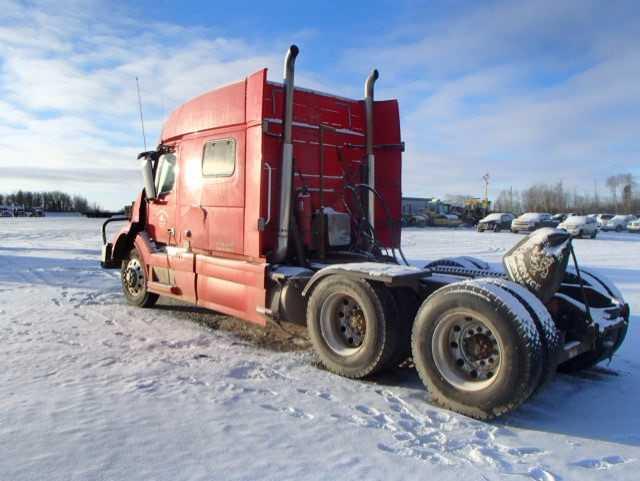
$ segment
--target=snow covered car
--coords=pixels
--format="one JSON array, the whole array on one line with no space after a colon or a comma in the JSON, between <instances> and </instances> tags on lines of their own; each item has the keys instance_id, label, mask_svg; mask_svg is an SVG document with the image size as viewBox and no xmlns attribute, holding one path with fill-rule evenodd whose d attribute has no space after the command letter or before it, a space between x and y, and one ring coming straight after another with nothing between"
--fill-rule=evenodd
<instances>
[{"instance_id":1,"label":"snow covered car","mask_svg":"<svg viewBox=\"0 0 640 481\"><path fill-rule=\"evenodd\" d=\"M457 215L449 214L439 214L432 217L432 226L443 227L458 227L462 225L462 221Z\"/></svg>"},{"instance_id":2,"label":"snow covered car","mask_svg":"<svg viewBox=\"0 0 640 481\"><path fill-rule=\"evenodd\" d=\"M512 221L514 220L514 215L509 213L493 213L488 215L479 221L477 225L477 232L492 231L498 232L501 230L506 230L510 229Z\"/></svg>"},{"instance_id":3,"label":"snow covered car","mask_svg":"<svg viewBox=\"0 0 640 481\"><path fill-rule=\"evenodd\" d=\"M635 233L640 233L640 219L636 219L631 222L627 225L627 228L628 232Z\"/></svg>"},{"instance_id":4,"label":"snow covered car","mask_svg":"<svg viewBox=\"0 0 640 481\"><path fill-rule=\"evenodd\" d=\"M561 223L558 227L567 231L573 237L587 237L593 239L597 236L598 228L596 220L594 218L586 216L571 216Z\"/></svg>"},{"instance_id":5,"label":"snow covered car","mask_svg":"<svg viewBox=\"0 0 640 481\"><path fill-rule=\"evenodd\" d=\"M554 228L559 224L553 220L551 214L547 213L525 213L511 222L511 231L515 233L524 232L531 232L544 227L552 227Z\"/></svg>"},{"instance_id":6,"label":"snow covered car","mask_svg":"<svg viewBox=\"0 0 640 481\"><path fill-rule=\"evenodd\" d=\"M559 213L552 216L553 220L559 223L563 222L570 217L577 215L573 213Z\"/></svg>"},{"instance_id":7,"label":"snow covered car","mask_svg":"<svg viewBox=\"0 0 640 481\"><path fill-rule=\"evenodd\" d=\"M597 214L596 218L598 226L601 228L604 225L611 219L614 217L614 214Z\"/></svg>"},{"instance_id":8,"label":"snow covered car","mask_svg":"<svg viewBox=\"0 0 640 481\"><path fill-rule=\"evenodd\" d=\"M604 231L610 231L621 232L626 230L629 223L637 219L632 215L617 215L602 224L600 228Z\"/></svg>"}]
</instances>

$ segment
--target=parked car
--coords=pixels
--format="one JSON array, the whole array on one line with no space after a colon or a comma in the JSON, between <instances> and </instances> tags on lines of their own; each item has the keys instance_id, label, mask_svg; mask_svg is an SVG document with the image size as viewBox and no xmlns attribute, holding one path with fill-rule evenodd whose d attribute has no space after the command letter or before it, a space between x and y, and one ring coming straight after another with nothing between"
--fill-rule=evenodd
<instances>
[{"instance_id":1,"label":"parked car","mask_svg":"<svg viewBox=\"0 0 640 481\"><path fill-rule=\"evenodd\" d=\"M547 213L525 213L511 222L511 231L515 233L524 232L531 232L544 227L558 227L558 222L553 220L551 214Z\"/></svg>"},{"instance_id":2,"label":"parked car","mask_svg":"<svg viewBox=\"0 0 640 481\"><path fill-rule=\"evenodd\" d=\"M478 232L491 231L499 232L501 230L507 230L511 228L511 224L515 217L512 213L493 213L486 216L478 222L477 227Z\"/></svg>"},{"instance_id":3,"label":"parked car","mask_svg":"<svg viewBox=\"0 0 640 481\"><path fill-rule=\"evenodd\" d=\"M577 215L573 213L559 213L552 216L553 220L559 223L563 222L570 217Z\"/></svg>"},{"instance_id":4,"label":"parked car","mask_svg":"<svg viewBox=\"0 0 640 481\"><path fill-rule=\"evenodd\" d=\"M12 217L13 215L11 209L7 208L0 208L0 217Z\"/></svg>"},{"instance_id":5,"label":"parked car","mask_svg":"<svg viewBox=\"0 0 640 481\"><path fill-rule=\"evenodd\" d=\"M640 233L640 219L637 218L629 223L627 227L628 232L635 233Z\"/></svg>"},{"instance_id":6,"label":"parked car","mask_svg":"<svg viewBox=\"0 0 640 481\"><path fill-rule=\"evenodd\" d=\"M445 227L458 227L462 225L462 221L457 215L451 214L438 214L433 216L432 221L432 226Z\"/></svg>"},{"instance_id":7,"label":"parked car","mask_svg":"<svg viewBox=\"0 0 640 481\"><path fill-rule=\"evenodd\" d=\"M616 215L601 225L601 230L606 231L612 231L621 232L626 230L629 223L636 219L634 215Z\"/></svg>"},{"instance_id":8,"label":"parked car","mask_svg":"<svg viewBox=\"0 0 640 481\"><path fill-rule=\"evenodd\" d=\"M33 217L44 217L45 215L45 213L43 209L41 208L35 207L37 208L32 208L30 211L30 216Z\"/></svg>"},{"instance_id":9,"label":"parked car","mask_svg":"<svg viewBox=\"0 0 640 481\"><path fill-rule=\"evenodd\" d=\"M596 237L598 230L597 221L593 218L586 216L571 216L561 223L558 227L565 230L574 237L588 237L592 239Z\"/></svg>"},{"instance_id":10,"label":"parked car","mask_svg":"<svg viewBox=\"0 0 640 481\"><path fill-rule=\"evenodd\" d=\"M597 222L599 227L601 227L614 217L614 214L599 214L596 216Z\"/></svg>"},{"instance_id":11,"label":"parked car","mask_svg":"<svg viewBox=\"0 0 640 481\"><path fill-rule=\"evenodd\" d=\"M402 218L402 223L403 227L424 227L428 225L430 221L429 215L417 214L405 214Z\"/></svg>"}]
</instances>

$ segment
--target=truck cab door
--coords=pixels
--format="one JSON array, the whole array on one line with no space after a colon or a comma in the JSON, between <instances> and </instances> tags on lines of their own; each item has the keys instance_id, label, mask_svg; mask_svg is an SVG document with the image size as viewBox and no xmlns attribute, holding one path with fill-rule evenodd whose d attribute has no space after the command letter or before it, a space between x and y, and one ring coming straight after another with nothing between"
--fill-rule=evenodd
<instances>
[{"instance_id":1,"label":"truck cab door","mask_svg":"<svg viewBox=\"0 0 640 481\"><path fill-rule=\"evenodd\" d=\"M174 153L166 153L160 156L156 170L155 184L156 184L157 197L148 204L148 228L149 234L154 241L161 244L176 245L175 229L176 225L176 178L177 158Z\"/></svg>"}]
</instances>

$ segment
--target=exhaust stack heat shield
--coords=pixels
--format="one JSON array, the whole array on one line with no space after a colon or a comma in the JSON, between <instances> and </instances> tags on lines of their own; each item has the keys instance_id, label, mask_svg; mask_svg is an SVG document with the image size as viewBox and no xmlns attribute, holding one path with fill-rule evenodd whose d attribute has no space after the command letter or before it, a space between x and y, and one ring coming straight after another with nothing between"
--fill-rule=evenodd
<instances>
[{"instance_id":1,"label":"exhaust stack heat shield","mask_svg":"<svg viewBox=\"0 0 640 481\"><path fill-rule=\"evenodd\" d=\"M526 287L545 303L551 299L558 289L564 277L571 250L571 236L564 230L549 228L543 228L529 234L504 255L503 262L506 271L510 279Z\"/></svg>"}]
</instances>

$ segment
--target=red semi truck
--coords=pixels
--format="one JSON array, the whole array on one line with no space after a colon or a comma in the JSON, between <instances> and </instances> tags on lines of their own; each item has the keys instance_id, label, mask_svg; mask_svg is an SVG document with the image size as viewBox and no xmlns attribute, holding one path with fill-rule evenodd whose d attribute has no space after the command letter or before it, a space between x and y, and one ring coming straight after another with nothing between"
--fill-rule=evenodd
<instances>
[{"instance_id":1,"label":"red semi truck","mask_svg":"<svg viewBox=\"0 0 640 481\"><path fill-rule=\"evenodd\" d=\"M441 259L421 268L408 265L401 249L401 175L403 146L397 100L374 100L375 69L366 80L364 99L351 99L294 87L294 63L299 50L293 45L286 54L283 84L268 81L266 69L189 101L174 111L164 125L157 149L139 154L145 186L127 213L127 224L107 243L106 225L121 218L109 219L103 226L102 266L120 268L124 295L133 306L151 307L162 294L263 325L270 320L305 323L314 348L322 363L333 373L352 378L363 378L394 367L411 355L434 403L476 418L488 419L515 409L560 369L573 370L587 367L616 352L626 333L630 310L617 289L602 276L567 266L571 251L571 238L562 231L551 229L535 233L519 242L504 258L505 272L494 271L483 261L465 257Z\"/></svg>"}]
</instances>

